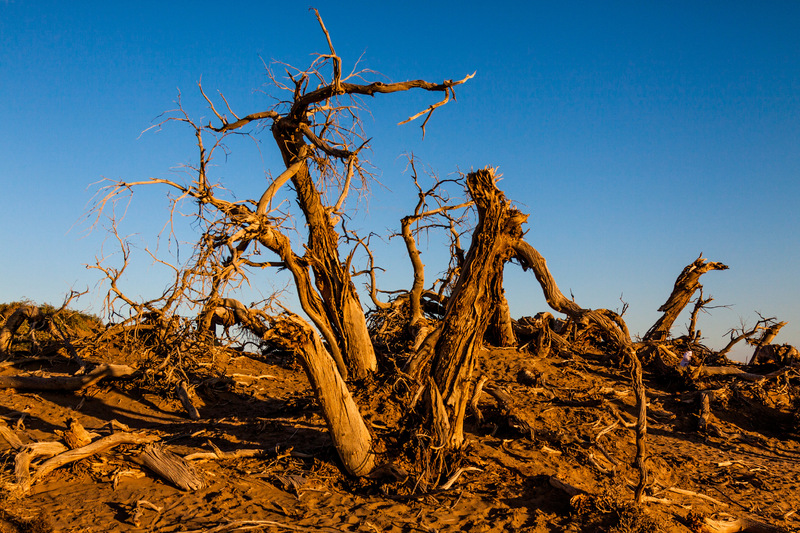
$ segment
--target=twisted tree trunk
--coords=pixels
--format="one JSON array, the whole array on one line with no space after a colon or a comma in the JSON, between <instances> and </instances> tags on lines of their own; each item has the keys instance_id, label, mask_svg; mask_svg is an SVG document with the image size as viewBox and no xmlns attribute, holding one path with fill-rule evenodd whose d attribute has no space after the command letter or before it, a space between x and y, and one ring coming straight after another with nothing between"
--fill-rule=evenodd
<instances>
[{"instance_id":1,"label":"twisted tree trunk","mask_svg":"<svg viewBox=\"0 0 800 533\"><path fill-rule=\"evenodd\" d=\"M377 369L377 362L367 327L364 312L346 266L340 259L338 247L338 236L334 228L329 212L322 203L321 197L310 174L307 161L303 156L307 149L300 124L302 119L296 119L293 114L274 123L272 131L288 169L297 164L297 169L292 178L299 204L304 214L308 227L307 257L314 275L314 280L321 296L323 309L351 375L357 378L362 378Z\"/></svg>"},{"instance_id":2,"label":"twisted tree trunk","mask_svg":"<svg viewBox=\"0 0 800 533\"><path fill-rule=\"evenodd\" d=\"M432 380L429 385L434 399L441 398L448 419L446 424L435 421L440 445L458 449L463 442L463 423L465 411L470 399L469 388L476 357L493 314L493 305L502 276L504 264L513 256L513 244L522 237L521 225L528 217L512 207L495 183L496 178L493 169L484 169L468 174L467 187L478 209L479 220L458 281L449 299L439 336L434 347L431 365Z\"/></svg>"},{"instance_id":3,"label":"twisted tree trunk","mask_svg":"<svg viewBox=\"0 0 800 533\"><path fill-rule=\"evenodd\" d=\"M668 299L659 309L663 314L648 331L643 338L644 341L661 341L667 339L673 324L683 310L688 304L694 294L700 287L699 278L705 273L712 270L724 270L730 268L719 262L707 262L701 255L691 264L684 268L675 283L673 290Z\"/></svg>"},{"instance_id":4,"label":"twisted tree trunk","mask_svg":"<svg viewBox=\"0 0 800 533\"><path fill-rule=\"evenodd\" d=\"M285 348L293 351L302 362L310 383L319 402L336 450L347 472L355 476L365 476L371 473L375 466L375 458L372 448L372 437L354 400L334 361L325 349L319 337L305 321L293 315L288 314L272 318L272 328L266 333L265 338Z\"/></svg>"}]
</instances>

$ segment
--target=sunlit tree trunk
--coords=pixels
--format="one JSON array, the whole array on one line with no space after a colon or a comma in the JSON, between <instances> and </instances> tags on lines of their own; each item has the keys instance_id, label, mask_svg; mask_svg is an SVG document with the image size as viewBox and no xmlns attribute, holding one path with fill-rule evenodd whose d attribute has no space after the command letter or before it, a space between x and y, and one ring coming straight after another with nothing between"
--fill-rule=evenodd
<instances>
[{"instance_id":1,"label":"sunlit tree trunk","mask_svg":"<svg viewBox=\"0 0 800 533\"><path fill-rule=\"evenodd\" d=\"M339 347L352 376L356 378L363 378L378 367L372 343L369 336L363 309L349 274L339 255L338 238L329 213L321 201L321 197L310 174L307 162L303 160L299 168L292 178L299 204L304 214L308 227L307 256L310 260L315 283L322 299L323 308L338 341ZM306 146L299 128L296 124L292 125L292 116L276 121L273 127L273 134L281 151L287 168L299 160Z\"/></svg>"}]
</instances>

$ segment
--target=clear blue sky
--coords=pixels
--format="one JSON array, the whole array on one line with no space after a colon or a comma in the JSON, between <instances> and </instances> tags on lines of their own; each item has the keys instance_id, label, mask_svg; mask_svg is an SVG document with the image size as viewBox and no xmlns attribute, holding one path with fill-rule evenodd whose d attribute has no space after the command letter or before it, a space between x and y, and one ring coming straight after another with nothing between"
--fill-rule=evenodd
<instances>
[{"instance_id":1,"label":"clear blue sky","mask_svg":"<svg viewBox=\"0 0 800 533\"><path fill-rule=\"evenodd\" d=\"M366 134L374 139L371 157L384 187L374 187L367 218L357 216L357 226L384 234L394 231L415 200L400 155L410 151L440 175L491 165L503 172L502 188L530 217L529 241L542 252L563 291L585 307L620 308L620 296L631 305L626 316L633 333L643 334L656 317L680 270L701 253L732 268L703 277L706 293L729 307L700 318L707 344L719 347L728 328L756 321L756 311L790 322L777 341L800 345L800 174L800 2L692 2L320 2L316 2L348 71L357 59L394 82L415 77L436 81L478 74L458 91L458 100L435 113L423 142L417 125L395 125L434 100L427 93L375 98L365 119ZM104 177L128 180L179 175L173 169L194 159L191 132L176 126L141 134L161 112L174 108L178 89L193 117L209 115L195 89L200 76L209 93L223 92L238 114L269 108L262 58L303 66L327 46L308 4L297 2L67 2L0 0L0 91L4 126L0 129L2 256L0 260L0 302L23 298L58 303L69 288L94 288L98 276L82 267L99 253L105 235L76 225L94 191L89 185ZM258 197L264 189L265 172L279 173L280 162L267 134L258 151L252 142L234 146L228 162L220 161L216 176L240 197ZM156 190L135 196L122 230L143 247L160 230L167 212ZM529 315L546 308L534 278L511 265L506 283L514 316ZM387 272L380 280L381 288L409 287L411 276L398 241L380 249ZM152 269L139 267L123 285L133 295L153 296L164 286ZM265 295L289 281L272 274L258 282L255 291ZM445 266L433 250L425 256L432 275ZM101 298L88 295L78 305L96 310Z\"/></svg>"}]
</instances>

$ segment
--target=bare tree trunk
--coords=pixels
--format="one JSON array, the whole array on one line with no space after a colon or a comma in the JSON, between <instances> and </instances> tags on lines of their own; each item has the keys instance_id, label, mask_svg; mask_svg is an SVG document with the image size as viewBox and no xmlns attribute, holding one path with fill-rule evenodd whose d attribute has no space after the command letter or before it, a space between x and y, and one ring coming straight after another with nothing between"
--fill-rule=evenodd
<instances>
[{"instance_id":1,"label":"bare tree trunk","mask_svg":"<svg viewBox=\"0 0 800 533\"><path fill-rule=\"evenodd\" d=\"M287 237L278 231L265 232L259 241L281 257L288 270L292 273L300 302L304 312L308 315L323 337L328 343L330 352L336 362L340 373L344 379L348 379L348 369L343 357L340 339L336 336L335 331L323 302L318 293L314 291L307 267L303 265L301 259L295 255Z\"/></svg>"},{"instance_id":2,"label":"bare tree trunk","mask_svg":"<svg viewBox=\"0 0 800 533\"><path fill-rule=\"evenodd\" d=\"M497 291L498 281L502 276L504 263L510 259L513 252L512 244L522 237L521 225L527 217L511 207L502 192L496 187L494 169L484 169L469 174L467 178L468 189L477 207L479 220L457 284L450 296L438 339L435 345L431 367L433 379L429 386L436 389L431 397L441 398L449 420L447 425L439 424L439 428L446 428L447 434L439 434L440 444L451 448L459 448L463 442L463 422L466 408L470 400L469 387L477 354L481 347L485 333L492 315L493 295Z\"/></svg>"},{"instance_id":3,"label":"bare tree trunk","mask_svg":"<svg viewBox=\"0 0 800 533\"><path fill-rule=\"evenodd\" d=\"M335 363L322 344L319 337L305 321L294 315L287 314L272 319L272 327L265 338L293 351L302 361L311 385L319 402L335 447L345 468L352 476L367 476L375 468L375 457L372 451L372 437L351 394L336 367Z\"/></svg>"},{"instance_id":4,"label":"bare tree trunk","mask_svg":"<svg viewBox=\"0 0 800 533\"><path fill-rule=\"evenodd\" d=\"M411 229L411 223L419 217L407 216L401 219L401 234L406 246L406 249L413 268L413 281L409 296L410 315L409 325L413 333L415 334L423 318L421 300L424 288L424 266Z\"/></svg>"},{"instance_id":5,"label":"bare tree trunk","mask_svg":"<svg viewBox=\"0 0 800 533\"><path fill-rule=\"evenodd\" d=\"M661 341L667 339L673 324L690 300L700 285L698 280L702 274L712 270L725 270L729 267L719 262L707 262L701 255L691 264L687 266L677 278L673 290L668 299L659 309L663 314L649 330L645 335L643 341Z\"/></svg>"},{"instance_id":6,"label":"bare tree trunk","mask_svg":"<svg viewBox=\"0 0 800 533\"><path fill-rule=\"evenodd\" d=\"M705 308L713 299L712 297L707 298L703 298L703 287L699 286L699 294L691 313L687 335L691 341L695 341L701 337L701 332L696 329L698 313Z\"/></svg>"},{"instance_id":7,"label":"bare tree trunk","mask_svg":"<svg viewBox=\"0 0 800 533\"><path fill-rule=\"evenodd\" d=\"M768 346L769 346L780 331L788 322L780 322L771 325L766 329L757 342L755 350L749 362L751 365L760 360L761 353Z\"/></svg>"},{"instance_id":8,"label":"bare tree trunk","mask_svg":"<svg viewBox=\"0 0 800 533\"><path fill-rule=\"evenodd\" d=\"M367 327L364 312L349 273L339 257L338 236L333 226L329 211L323 206L320 195L310 174L307 162L301 157L306 147L299 124L304 117L296 119L291 115L274 123L273 133L288 168L302 160L292 179L300 205L308 225L309 236L307 246L316 285L321 295L324 311L334 331L341 351L352 375L357 378L362 378L377 369L377 361Z\"/></svg>"},{"instance_id":9,"label":"bare tree trunk","mask_svg":"<svg viewBox=\"0 0 800 533\"><path fill-rule=\"evenodd\" d=\"M494 288L494 310L490 325L490 334L491 342L500 347L510 347L517 346L518 342L514 330L511 315L510 308L503 289L503 277L499 276Z\"/></svg>"}]
</instances>

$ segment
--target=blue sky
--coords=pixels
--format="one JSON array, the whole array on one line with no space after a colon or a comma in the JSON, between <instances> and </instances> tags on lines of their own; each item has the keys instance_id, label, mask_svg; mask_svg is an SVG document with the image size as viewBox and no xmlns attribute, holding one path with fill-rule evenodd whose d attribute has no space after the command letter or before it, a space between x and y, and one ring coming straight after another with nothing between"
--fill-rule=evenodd
<instances>
[{"instance_id":1,"label":"blue sky","mask_svg":"<svg viewBox=\"0 0 800 533\"><path fill-rule=\"evenodd\" d=\"M355 61L393 81L421 78L436 81L478 74L456 92L459 99L436 112L422 141L418 124L396 124L434 101L435 96L419 93L370 99L365 124L380 182L353 223L360 229L388 235L413 207L414 196L401 154L410 152L440 176L489 165L500 167L504 192L530 216L528 239L545 257L562 290L585 307L621 308L620 297L631 305L626 316L633 333L643 334L654 321L680 270L701 253L732 268L703 277L705 289L723 307L700 319L707 345L721 347L727 329L756 322L758 312L790 322L777 341L800 345L800 215L797 208L800 191L800 4L793 2L423 2L317 2L347 72ZM99 254L106 235L77 224L101 178L132 180L181 175L174 169L194 158L192 132L176 126L144 132L163 111L173 109L180 89L185 107L195 117L210 115L195 88L200 77L208 93L223 92L238 114L270 107L262 60L279 60L302 68L327 46L308 4L292 2L60 2L9 0L0 3L0 87L5 127L0 128L3 254L0 264L0 302L23 298L58 303L70 287L94 289L99 276L83 267ZM265 174L280 172L280 160L268 137L234 145L227 161L220 161L216 176L239 197L258 197L266 186ZM163 189L136 194L120 229L141 247L153 244L167 216ZM515 317L547 309L532 275L509 265L505 284ZM410 272L398 241L377 247L387 271L380 279L381 288L410 287ZM123 285L133 295L154 296L165 282L144 255ZM258 279L253 290L264 296L289 281L273 274ZM432 276L445 267L443 254L432 248L424 256ZM83 297L79 305L96 311L102 298L95 295Z\"/></svg>"}]
</instances>

